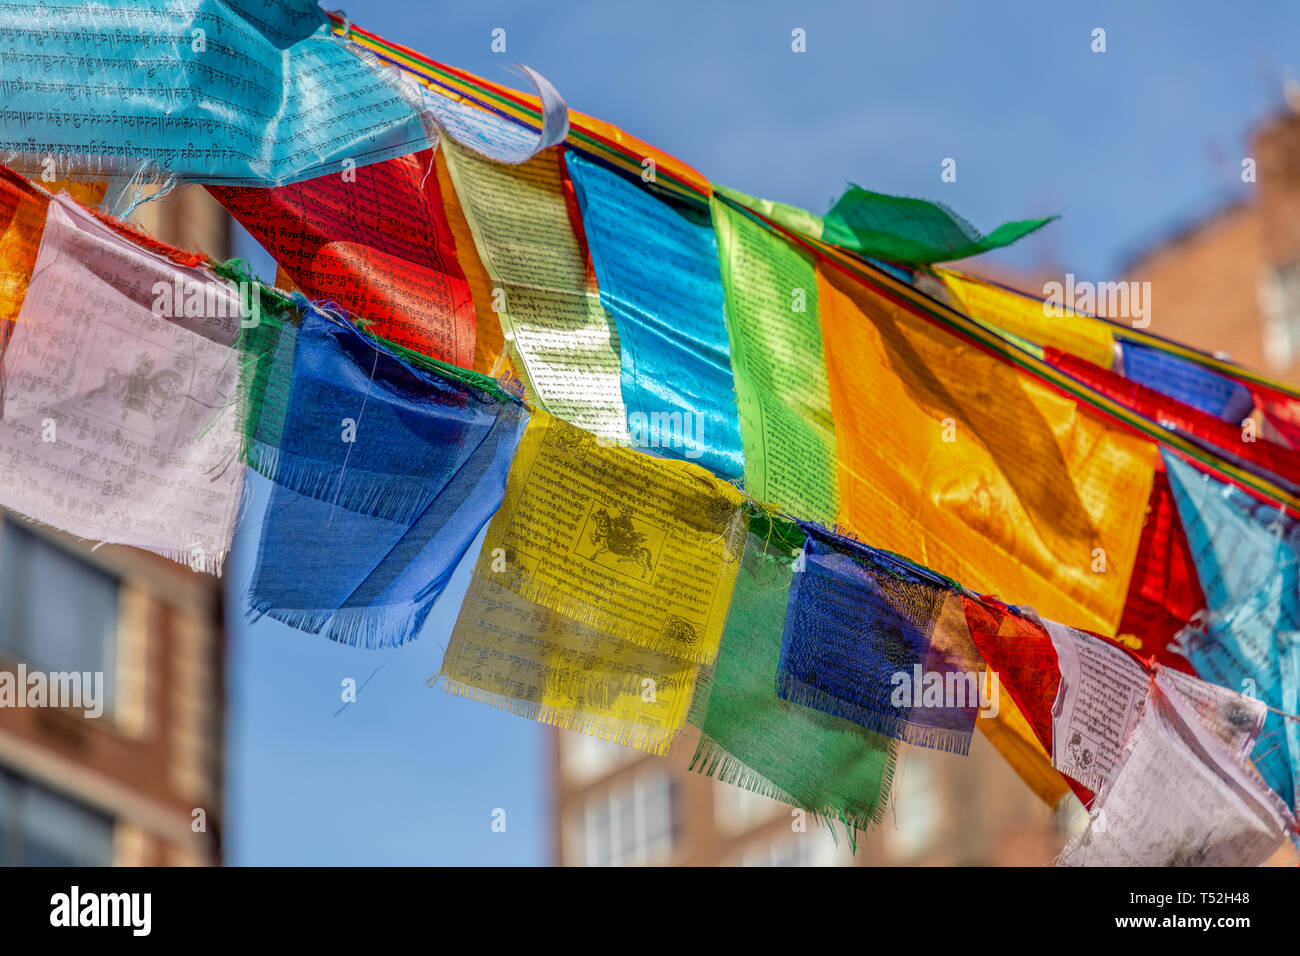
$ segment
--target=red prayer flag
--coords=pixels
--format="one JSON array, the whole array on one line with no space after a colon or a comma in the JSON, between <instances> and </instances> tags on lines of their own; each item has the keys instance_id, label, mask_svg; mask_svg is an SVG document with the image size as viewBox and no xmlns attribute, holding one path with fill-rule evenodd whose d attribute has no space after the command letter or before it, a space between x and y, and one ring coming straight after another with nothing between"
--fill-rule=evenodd
<instances>
[{"instance_id":1,"label":"red prayer flag","mask_svg":"<svg viewBox=\"0 0 1300 956\"><path fill-rule=\"evenodd\" d=\"M458 261L454 239L446 216L430 150L272 189L208 186L212 193L270 253L306 296L321 303L333 303L357 317L368 320L373 333L423 354L465 368L473 368L476 327L475 311L469 285Z\"/></svg>"},{"instance_id":2,"label":"red prayer flag","mask_svg":"<svg viewBox=\"0 0 1300 956\"><path fill-rule=\"evenodd\" d=\"M1053 706L1060 686L1059 664L1053 642L1045 629L1032 620L1016 614L995 599L976 600L964 595L963 605L972 637L989 669L997 673L999 681L1010 695L1048 753L1052 753ZM1094 793L1063 773L1064 779L1086 807L1092 800Z\"/></svg>"}]
</instances>

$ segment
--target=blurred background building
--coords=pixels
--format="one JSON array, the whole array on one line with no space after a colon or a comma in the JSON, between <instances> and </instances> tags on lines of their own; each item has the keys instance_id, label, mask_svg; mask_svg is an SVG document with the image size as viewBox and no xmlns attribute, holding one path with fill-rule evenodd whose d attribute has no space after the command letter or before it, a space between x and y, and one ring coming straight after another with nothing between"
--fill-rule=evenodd
<instances>
[{"instance_id":1,"label":"blurred background building","mask_svg":"<svg viewBox=\"0 0 1300 956\"><path fill-rule=\"evenodd\" d=\"M103 716L88 718L82 709L0 707L0 865L187 865L220 863L225 719L225 634L220 580L140 550L113 546L95 547L0 512L0 672L16 674L21 663L30 671L103 673ZM174 245L228 258L231 231L225 212L201 189L189 188L169 201L144 206L136 220L151 234Z\"/></svg>"},{"instance_id":2,"label":"blurred background building","mask_svg":"<svg viewBox=\"0 0 1300 956\"><path fill-rule=\"evenodd\" d=\"M794 866L945 865L1048 865L1062 847L1083 809L1071 796L1055 814L1041 803L978 732L968 757L901 745L887 817L877 828L859 836L857 853L850 852L841 830L836 840L826 828L810 823L799 830L790 806L687 770L693 746L686 731L673 758L654 757L582 734L551 729L552 861L567 866L653 865Z\"/></svg>"},{"instance_id":3,"label":"blurred background building","mask_svg":"<svg viewBox=\"0 0 1300 956\"><path fill-rule=\"evenodd\" d=\"M1291 110L1262 125L1251 138L1245 159L1253 160L1255 181L1246 199L1229 204L1213 214L1176 227L1133 260L1125 271L1129 280L1151 282L1152 324L1148 331L1206 351L1225 350L1234 361L1292 383L1300 381L1300 85L1287 87Z\"/></svg>"}]
</instances>

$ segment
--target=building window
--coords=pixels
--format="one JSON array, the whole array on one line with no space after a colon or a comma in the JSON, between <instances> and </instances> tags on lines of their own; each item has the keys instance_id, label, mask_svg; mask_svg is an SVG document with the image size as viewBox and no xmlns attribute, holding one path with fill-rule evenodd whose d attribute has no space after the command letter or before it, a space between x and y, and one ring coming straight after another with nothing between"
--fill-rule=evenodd
<instances>
[{"instance_id":1,"label":"building window","mask_svg":"<svg viewBox=\"0 0 1300 956\"><path fill-rule=\"evenodd\" d=\"M776 816L790 813L790 807L771 798L741 787L716 782L713 789L714 803L714 819L720 830L729 835L739 834L766 822Z\"/></svg>"},{"instance_id":2,"label":"building window","mask_svg":"<svg viewBox=\"0 0 1300 956\"><path fill-rule=\"evenodd\" d=\"M595 736L576 732L563 732L560 741L562 766L565 778L573 784L582 785L609 774L619 767L641 756L638 751Z\"/></svg>"},{"instance_id":3,"label":"building window","mask_svg":"<svg viewBox=\"0 0 1300 956\"><path fill-rule=\"evenodd\" d=\"M895 855L905 860L917 857L930 847L938 833L943 813L938 781L931 760L914 749L908 753L907 760L901 770L892 801L896 826L889 834L889 845Z\"/></svg>"},{"instance_id":4,"label":"building window","mask_svg":"<svg viewBox=\"0 0 1300 956\"><path fill-rule=\"evenodd\" d=\"M25 662L30 668L41 671L102 673L106 711L113 701L119 590L119 579L13 521L0 519L0 655Z\"/></svg>"},{"instance_id":5,"label":"building window","mask_svg":"<svg viewBox=\"0 0 1300 956\"><path fill-rule=\"evenodd\" d=\"M1264 315L1263 348L1266 361L1275 370L1285 370L1300 352L1300 261L1269 271L1262 280L1259 290L1259 302Z\"/></svg>"},{"instance_id":6,"label":"building window","mask_svg":"<svg viewBox=\"0 0 1300 956\"><path fill-rule=\"evenodd\" d=\"M583 827L584 861L587 866L645 865L665 862L671 859L677 836L678 813L676 784L667 772L657 771L636 776L630 782L593 795L583 807Z\"/></svg>"},{"instance_id":7,"label":"building window","mask_svg":"<svg viewBox=\"0 0 1300 956\"><path fill-rule=\"evenodd\" d=\"M796 867L848 865L851 861L851 853L847 844L847 834L840 833L838 846L835 838L827 828L819 826L800 832L792 832L759 846L745 850L740 862L743 867Z\"/></svg>"},{"instance_id":8,"label":"building window","mask_svg":"<svg viewBox=\"0 0 1300 956\"><path fill-rule=\"evenodd\" d=\"M0 769L0 866L107 866L112 863L113 843L113 822L111 818L45 787Z\"/></svg>"}]
</instances>

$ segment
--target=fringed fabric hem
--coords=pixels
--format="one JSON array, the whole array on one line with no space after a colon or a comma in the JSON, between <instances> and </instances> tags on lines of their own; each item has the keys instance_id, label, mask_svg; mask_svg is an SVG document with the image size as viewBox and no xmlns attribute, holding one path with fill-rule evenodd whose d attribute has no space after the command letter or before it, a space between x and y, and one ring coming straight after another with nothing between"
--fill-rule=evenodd
<instances>
[{"instance_id":1,"label":"fringed fabric hem","mask_svg":"<svg viewBox=\"0 0 1300 956\"><path fill-rule=\"evenodd\" d=\"M206 573L220 578L229 549L217 551L209 551L202 549L183 550L154 545L108 539L99 539L95 546L110 545L134 548L151 553L185 566L198 573ZM25 521L35 526L66 534L65 529L33 518L17 510L12 510L8 513L21 517ZM78 536L81 541L96 541L93 538L89 539Z\"/></svg>"},{"instance_id":2,"label":"fringed fabric hem","mask_svg":"<svg viewBox=\"0 0 1300 956\"><path fill-rule=\"evenodd\" d=\"M156 550L152 552L167 559L186 566L195 572L212 574L217 577L221 576L224 564L228 551L208 552L199 550L191 551L182 551Z\"/></svg>"},{"instance_id":3,"label":"fringed fabric hem","mask_svg":"<svg viewBox=\"0 0 1300 956\"><path fill-rule=\"evenodd\" d=\"M702 735L688 766L688 770L778 801L794 805L798 802L788 793L748 766L706 735Z\"/></svg>"},{"instance_id":4,"label":"fringed fabric hem","mask_svg":"<svg viewBox=\"0 0 1300 956\"><path fill-rule=\"evenodd\" d=\"M420 609L405 605L382 607L363 607L323 610L290 609L274 607L270 602L259 601L249 598L246 618L250 624L265 616L296 630L325 637L337 643L374 650L400 646L411 640L418 634L422 621Z\"/></svg>"},{"instance_id":5,"label":"fringed fabric hem","mask_svg":"<svg viewBox=\"0 0 1300 956\"><path fill-rule=\"evenodd\" d=\"M247 450L247 463L260 475L296 493L321 501L334 503L342 510L401 523L410 523L429 507L440 489L431 480L407 477L388 477L352 471L345 472L338 466L305 460L264 443L254 441Z\"/></svg>"},{"instance_id":6,"label":"fringed fabric hem","mask_svg":"<svg viewBox=\"0 0 1300 956\"><path fill-rule=\"evenodd\" d=\"M968 754L974 727L969 730L929 726L911 721L904 717L879 711L862 705L848 702L787 675L779 675L777 682L777 694L781 699L849 721L881 735L917 746L948 752L964 756Z\"/></svg>"},{"instance_id":7,"label":"fringed fabric hem","mask_svg":"<svg viewBox=\"0 0 1300 956\"><path fill-rule=\"evenodd\" d=\"M869 804L856 803L842 807L811 807L798 800L767 778L750 767L703 733L687 769L691 771L790 805L806 812L819 824L826 826L838 846L836 824L843 827L852 853L856 854L859 833L865 834L882 823L885 817L894 777L896 744L891 740L880 782L879 799Z\"/></svg>"}]
</instances>

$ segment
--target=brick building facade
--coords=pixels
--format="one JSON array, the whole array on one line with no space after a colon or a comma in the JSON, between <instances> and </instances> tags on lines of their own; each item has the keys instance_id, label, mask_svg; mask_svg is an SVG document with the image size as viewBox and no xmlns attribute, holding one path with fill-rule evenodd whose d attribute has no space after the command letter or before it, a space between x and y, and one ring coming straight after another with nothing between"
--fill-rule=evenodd
<instances>
[{"instance_id":1,"label":"brick building facade","mask_svg":"<svg viewBox=\"0 0 1300 956\"><path fill-rule=\"evenodd\" d=\"M1136 259L1127 270L1126 279L1152 283L1152 332L1209 352L1223 351L1239 363L1293 384L1300 384L1300 113L1288 112L1263 125L1252 138L1245 158L1255 160L1254 180L1245 199L1167 238Z\"/></svg>"}]
</instances>

